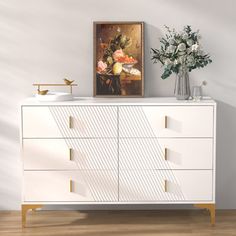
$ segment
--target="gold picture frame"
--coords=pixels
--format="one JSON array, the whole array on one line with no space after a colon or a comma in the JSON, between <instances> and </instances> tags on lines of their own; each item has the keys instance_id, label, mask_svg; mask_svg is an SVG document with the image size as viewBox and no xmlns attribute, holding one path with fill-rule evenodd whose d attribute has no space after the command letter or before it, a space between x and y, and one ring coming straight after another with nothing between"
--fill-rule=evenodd
<instances>
[{"instance_id":1,"label":"gold picture frame","mask_svg":"<svg viewBox=\"0 0 236 236\"><path fill-rule=\"evenodd\" d=\"M93 74L94 78L93 85L93 93L94 97L144 97L144 22L128 21L105 21L103 22L94 22L94 57Z\"/></svg>"}]
</instances>

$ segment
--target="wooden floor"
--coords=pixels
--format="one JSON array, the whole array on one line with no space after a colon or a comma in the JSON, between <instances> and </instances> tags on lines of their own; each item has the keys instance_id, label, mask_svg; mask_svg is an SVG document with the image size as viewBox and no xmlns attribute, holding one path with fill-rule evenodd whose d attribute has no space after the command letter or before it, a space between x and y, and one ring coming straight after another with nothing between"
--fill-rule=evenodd
<instances>
[{"instance_id":1,"label":"wooden floor","mask_svg":"<svg viewBox=\"0 0 236 236\"><path fill-rule=\"evenodd\" d=\"M236 211L217 211L216 218L216 227L210 227L208 212L201 210L166 210L168 211L161 210L159 211L84 211L80 212L76 211L43 211L29 212L27 218L27 228L21 229L21 215L19 211L4 211L0 212L0 236L18 236L22 235L33 236L60 236L68 235L73 236L77 235L88 236L135 236L149 236L154 235L163 236L183 236L187 235L202 236L207 236L211 235L218 236L231 236L236 235Z\"/></svg>"}]
</instances>

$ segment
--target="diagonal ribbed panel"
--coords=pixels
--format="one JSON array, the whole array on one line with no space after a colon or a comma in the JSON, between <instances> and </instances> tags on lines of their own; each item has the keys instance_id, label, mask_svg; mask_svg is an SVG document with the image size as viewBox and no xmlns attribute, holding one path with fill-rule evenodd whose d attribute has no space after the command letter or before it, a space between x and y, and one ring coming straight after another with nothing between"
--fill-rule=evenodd
<instances>
[{"instance_id":1,"label":"diagonal ribbed panel","mask_svg":"<svg viewBox=\"0 0 236 236\"><path fill-rule=\"evenodd\" d=\"M117 107L94 106L78 107L71 106L69 107L51 107L50 109L63 137L65 137L68 147L73 149L74 155L74 159L79 169L84 165L92 166L96 166L96 168L101 168L105 165L109 166L109 155L110 151L109 146L111 139L106 139L100 140L100 144L97 140L91 145L87 142L83 142L82 139L69 139L66 137L93 138L104 137L109 138L117 136ZM122 198L122 190L129 191L136 196L135 186L143 186L144 191L139 191L140 199L150 201L147 199L159 199L178 200L182 195L180 189L176 189L175 194L170 195L165 193L164 198L160 186L163 185L163 180L167 178L176 182L177 182L172 172L160 172L158 176L153 175L152 171L146 172L142 171L138 174L146 175L141 178L134 178L137 184L133 186L122 185L122 180L125 184L125 179L129 179L131 171L127 176L119 167L118 176L116 171L116 179L119 180L119 188L121 188L119 194L121 197L119 200L123 201ZM144 133L138 135L146 137L153 137L154 135L152 128L147 119L141 107L133 107L132 111L132 115L127 114L128 110L119 113L119 129L118 137L122 132L135 137L138 134L132 133L135 126L135 130L140 130ZM123 155L129 161L133 159L129 157L129 153L142 150L148 151L152 155L156 155L157 162L160 166L165 164L160 161L163 159L163 152L156 138L154 145L153 146L148 143L144 144L138 143L134 145L126 145L126 149L128 156ZM100 190L104 187L106 187L106 182L104 178L102 182L97 183L94 179L93 175L86 175L84 171L83 178L94 200L97 199L103 201ZM118 159L116 151L120 142L122 143L122 137L119 142L115 139L113 152ZM68 123L68 119L71 115L73 118L72 128L69 128ZM155 178L149 184L141 182L151 178ZM85 156L91 156L95 159L89 162ZM136 201L136 197L132 197L127 201ZM109 172L102 172L109 181L109 176L105 175ZM122 114L126 114L127 122L122 115ZM104 195L112 196L109 191ZM114 157L113 164L118 163ZM128 109L128 107L122 107L118 109ZM164 166L163 169L169 169L168 167ZM136 147L140 147L143 146L140 150ZM125 126L125 131L121 128ZM95 147L98 151L93 151ZM140 164L145 167L145 163ZM120 157L122 154L122 150L121 150ZM109 115L106 114L110 111ZM110 125L104 125L108 123ZM115 192L117 194L117 188ZM105 158L100 158L105 156Z\"/></svg>"},{"instance_id":2,"label":"diagonal ribbed panel","mask_svg":"<svg viewBox=\"0 0 236 236\"><path fill-rule=\"evenodd\" d=\"M118 153L117 128L117 108L112 106L69 106L65 107L61 106L57 106L49 108L52 114L63 137L64 137L68 147L72 149L72 159L76 164L78 169L81 169L80 176L76 181L83 181L89 193L92 197L93 201L118 201L118 175L117 171ZM89 169L100 169L105 171L86 171ZM69 127L69 117L72 117L71 123L71 127ZM77 138L75 139L70 139L69 137ZM75 182L75 187L79 185ZM115 170L113 171L107 171L109 170Z\"/></svg>"},{"instance_id":3,"label":"diagonal ribbed panel","mask_svg":"<svg viewBox=\"0 0 236 236\"><path fill-rule=\"evenodd\" d=\"M118 152L117 147L118 149L117 139L111 138L113 139L66 139L67 146L72 149L72 153L71 154L72 158L72 162L76 163L78 169L85 169L116 170L117 172L117 166L118 156L117 158L118 153L116 152Z\"/></svg>"},{"instance_id":4,"label":"diagonal ribbed panel","mask_svg":"<svg viewBox=\"0 0 236 236\"><path fill-rule=\"evenodd\" d=\"M118 201L117 188L118 183L117 174L115 171L80 171L83 176L84 183L86 184L86 187L92 196L93 200L98 202L103 201L111 202L114 201Z\"/></svg>"},{"instance_id":5,"label":"diagonal ribbed panel","mask_svg":"<svg viewBox=\"0 0 236 236\"><path fill-rule=\"evenodd\" d=\"M117 137L117 108L113 106L53 106L49 108L53 117L56 122L59 129L63 137ZM71 129L69 126L69 117L71 117Z\"/></svg>"},{"instance_id":6,"label":"diagonal ribbed panel","mask_svg":"<svg viewBox=\"0 0 236 236\"><path fill-rule=\"evenodd\" d=\"M119 149L119 154L120 168L123 169L170 169L168 162L165 159L164 149L160 146L158 139L154 138L148 138L136 139L138 138L133 139L129 138L123 139L125 138L121 138L119 143L120 151Z\"/></svg>"},{"instance_id":7,"label":"diagonal ribbed panel","mask_svg":"<svg viewBox=\"0 0 236 236\"><path fill-rule=\"evenodd\" d=\"M185 198L178 183L179 182L174 173L171 169L169 163L165 159L164 149L161 146L151 124L144 111L142 106L124 106L119 109L119 190L119 201L129 201L133 202L138 201L171 201L184 200ZM169 191L165 192L165 183L167 180L171 185L171 192ZM156 171L156 169L164 169L168 171Z\"/></svg>"},{"instance_id":8,"label":"diagonal ribbed panel","mask_svg":"<svg viewBox=\"0 0 236 236\"><path fill-rule=\"evenodd\" d=\"M202 139L194 138L188 139L190 138L121 138L119 144L120 149L119 152L120 168L123 169L212 169L212 138L206 138Z\"/></svg>"},{"instance_id":9,"label":"diagonal ribbed panel","mask_svg":"<svg viewBox=\"0 0 236 236\"><path fill-rule=\"evenodd\" d=\"M143 110L143 106L124 106L119 109L119 129L120 137L155 137L155 133L154 133L150 124Z\"/></svg>"},{"instance_id":10,"label":"diagonal ribbed panel","mask_svg":"<svg viewBox=\"0 0 236 236\"><path fill-rule=\"evenodd\" d=\"M80 107L76 106L65 107L58 106L49 108L51 112L63 137L64 137L68 147L72 149L72 157L74 162L76 162L78 169L117 169L117 145L117 111L115 107L101 107L103 106L95 107ZM68 117L73 116L72 125L71 130L68 125ZM85 139L70 139L67 137L76 137L87 138ZM111 136L113 138L105 139L97 139L101 136L103 138Z\"/></svg>"},{"instance_id":11,"label":"diagonal ribbed panel","mask_svg":"<svg viewBox=\"0 0 236 236\"><path fill-rule=\"evenodd\" d=\"M174 175L172 171L140 170L121 170L119 176L120 188L119 186L120 193L119 197L120 201L134 202L137 201L175 201L184 200L185 198L180 188L180 186ZM168 180L168 184L169 186L167 192L165 192L165 180Z\"/></svg>"}]
</instances>

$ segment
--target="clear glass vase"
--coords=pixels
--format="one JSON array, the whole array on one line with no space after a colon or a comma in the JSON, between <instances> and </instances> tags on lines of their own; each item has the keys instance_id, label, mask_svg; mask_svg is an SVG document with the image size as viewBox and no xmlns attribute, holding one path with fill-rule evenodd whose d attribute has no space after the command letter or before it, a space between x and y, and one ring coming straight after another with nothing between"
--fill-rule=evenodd
<instances>
[{"instance_id":1,"label":"clear glass vase","mask_svg":"<svg viewBox=\"0 0 236 236\"><path fill-rule=\"evenodd\" d=\"M179 72L176 76L175 88L174 93L177 100L185 100L189 99L190 95L190 91L189 76L187 68L181 68Z\"/></svg>"}]
</instances>

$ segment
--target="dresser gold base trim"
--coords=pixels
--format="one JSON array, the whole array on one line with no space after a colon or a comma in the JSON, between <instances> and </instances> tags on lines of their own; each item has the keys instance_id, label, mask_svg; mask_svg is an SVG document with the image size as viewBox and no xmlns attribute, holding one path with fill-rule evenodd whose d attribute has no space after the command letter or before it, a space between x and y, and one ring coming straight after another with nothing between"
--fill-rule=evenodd
<instances>
[{"instance_id":1,"label":"dresser gold base trim","mask_svg":"<svg viewBox=\"0 0 236 236\"><path fill-rule=\"evenodd\" d=\"M215 204L194 204L194 207L204 209L206 209L210 212L211 224L213 227L215 224Z\"/></svg>"},{"instance_id":2,"label":"dresser gold base trim","mask_svg":"<svg viewBox=\"0 0 236 236\"><path fill-rule=\"evenodd\" d=\"M22 225L23 229L26 225L26 217L27 213L29 210L36 211L37 208L42 208L43 205L35 204L22 204L21 207L22 223Z\"/></svg>"}]
</instances>

